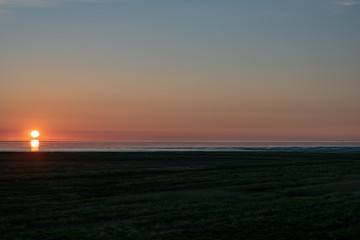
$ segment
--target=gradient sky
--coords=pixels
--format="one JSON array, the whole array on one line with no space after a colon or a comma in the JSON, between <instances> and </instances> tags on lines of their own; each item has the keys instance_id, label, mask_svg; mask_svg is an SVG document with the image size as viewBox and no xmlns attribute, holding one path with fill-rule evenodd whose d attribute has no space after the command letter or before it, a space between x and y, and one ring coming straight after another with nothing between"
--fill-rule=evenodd
<instances>
[{"instance_id":1,"label":"gradient sky","mask_svg":"<svg viewBox=\"0 0 360 240\"><path fill-rule=\"evenodd\" d=\"M42 139L135 140L254 140L264 141L299 140L303 141L344 140L360 141L360 29L360 1L300 0L96 0L0 0L0 140L25 140L30 130L37 129L42 133Z\"/></svg>"}]
</instances>

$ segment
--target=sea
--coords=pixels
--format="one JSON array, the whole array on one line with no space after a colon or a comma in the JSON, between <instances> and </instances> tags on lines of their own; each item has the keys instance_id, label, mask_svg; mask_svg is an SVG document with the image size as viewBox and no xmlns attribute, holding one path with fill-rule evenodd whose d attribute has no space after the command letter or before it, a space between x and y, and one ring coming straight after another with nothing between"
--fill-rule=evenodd
<instances>
[{"instance_id":1,"label":"sea","mask_svg":"<svg viewBox=\"0 0 360 240\"><path fill-rule=\"evenodd\" d=\"M134 142L96 141L92 142L88 141L42 141L35 140L31 141L0 141L0 152L175 152L187 151L192 152L278 152L349 152L360 153L360 142L344 142L340 141L334 142Z\"/></svg>"}]
</instances>

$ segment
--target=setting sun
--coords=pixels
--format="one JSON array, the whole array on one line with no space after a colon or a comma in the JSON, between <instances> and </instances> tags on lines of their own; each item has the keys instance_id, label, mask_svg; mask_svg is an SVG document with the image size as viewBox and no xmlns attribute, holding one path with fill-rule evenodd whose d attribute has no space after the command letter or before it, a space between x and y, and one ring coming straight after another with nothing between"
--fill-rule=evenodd
<instances>
[{"instance_id":1,"label":"setting sun","mask_svg":"<svg viewBox=\"0 0 360 240\"><path fill-rule=\"evenodd\" d=\"M31 134L32 137L35 138L39 137L39 135L40 135L38 131L32 131Z\"/></svg>"}]
</instances>

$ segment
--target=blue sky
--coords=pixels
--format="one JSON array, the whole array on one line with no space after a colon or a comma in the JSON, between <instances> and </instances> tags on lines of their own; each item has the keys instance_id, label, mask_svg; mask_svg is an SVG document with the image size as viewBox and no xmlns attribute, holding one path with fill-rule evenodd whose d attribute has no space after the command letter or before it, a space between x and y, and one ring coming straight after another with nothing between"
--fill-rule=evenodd
<instances>
[{"instance_id":1,"label":"blue sky","mask_svg":"<svg viewBox=\"0 0 360 240\"><path fill-rule=\"evenodd\" d=\"M4 129L18 129L40 124L47 129L54 129L54 125L65 131L83 130L114 131L161 131L175 138L177 133L188 133L190 139L210 136L263 138L282 137L286 139L333 139L337 138L360 139L359 131L360 114L358 109L360 82L360 32L357 27L360 20L360 1L298 0L257 1L183 0L103 0L0 0L0 75L2 84L0 101L10 103L0 107L5 117L0 122ZM39 107L29 112L29 97ZM62 103L70 104L71 108L65 108ZM149 116L151 123L142 121ZM97 116L92 121L89 116Z\"/></svg>"}]
</instances>

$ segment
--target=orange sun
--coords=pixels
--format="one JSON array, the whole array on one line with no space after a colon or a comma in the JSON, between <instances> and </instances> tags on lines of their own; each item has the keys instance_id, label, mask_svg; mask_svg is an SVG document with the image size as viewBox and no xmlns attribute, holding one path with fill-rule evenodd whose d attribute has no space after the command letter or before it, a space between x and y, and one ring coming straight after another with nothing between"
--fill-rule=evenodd
<instances>
[{"instance_id":1,"label":"orange sun","mask_svg":"<svg viewBox=\"0 0 360 240\"><path fill-rule=\"evenodd\" d=\"M34 130L36 131L32 131L31 134L32 137L35 138L39 137L39 135L40 135L38 131Z\"/></svg>"}]
</instances>

